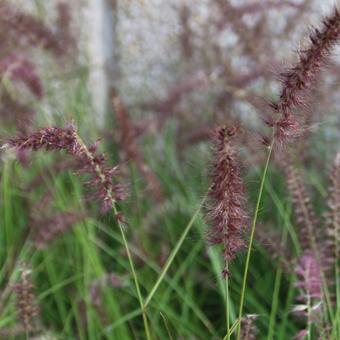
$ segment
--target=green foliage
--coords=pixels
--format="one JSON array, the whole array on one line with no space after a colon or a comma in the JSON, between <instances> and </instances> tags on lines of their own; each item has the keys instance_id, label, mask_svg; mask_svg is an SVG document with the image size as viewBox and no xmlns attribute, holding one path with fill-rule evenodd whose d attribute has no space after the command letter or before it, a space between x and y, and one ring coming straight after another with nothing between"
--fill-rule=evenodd
<instances>
[{"instance_id":1,"label":"green foliage","mask_svg":"<svg viewBox=\"0 0 340 340\"><path fill-rule=\"evenodd\" d=\"M22 334L14 332L18 323L15 307L15 298L10 287L17 281L20 263L29 263L32 269L32 278L41 313L42 333L51 334L58 339L128 339L145 338L140 308L123 242L113 213L100 216L93 206L84 200L83 186L78 176L70 172L55 173L51 165L56 156L35 153L27 166L23 166L4 152L1 164L0 255L0 301L1 305L0 334L6 334L6 338L20 339ZM146 312L150 327L152 338L218 339L227 335L226 320L227 308L232 329L236 328L245 257L242 253L230 267L228 306L226 284L221 275L223 265L218 247L208 246L205 241L206 226L200 204L208 188L207 173L209 158L207 144L194 146L180 154L176 146L176 124L170 122L164 132L156 137L144 137L143 148L146 162L159 177L165 196L164 202L155 202L145 194L145 183L133 164L129 164L130 198L118 207L123 211L127 221L125 232L136 268L143 298L147 303ZM294 275L285 273L260 245L256 244L250 262L243 314L257 314L258 339L290 339L303 327L291 312L295 299ZM28 240L29 207L38 201L46 187L53 192L53 206L60 211L88 211L88 217L52 243L46 249L38 250ZM299 249L294 222L284 182L278 170L272 166L265 185L259 220L277 231L284 241L293 243L296 253ZM99 307L91 301L91 284L111 271L124 279L125 285L121 287L103 286ZM77 95L68 103L70 113L75 109L77 122L87 121L86 89L80 83L76 90ZM255 204L261 169L253 168L248 173L247 184L251 205ZM312 169L308 172L314 187L321 193L326 192L324 176ZM41 178L41 186L25 191L25 187L38 173ZM89 131L85 123L80 125L80 133L92 136L101 136L101 130ZM106 144L110 159L117 159L117 147L110 143ZM42 121L45 113L42 107L37 121ZM173 257L166 268L166 260L174 250ZM318 198L316 205L322 204Z\"/></svg>"}]
</instances>

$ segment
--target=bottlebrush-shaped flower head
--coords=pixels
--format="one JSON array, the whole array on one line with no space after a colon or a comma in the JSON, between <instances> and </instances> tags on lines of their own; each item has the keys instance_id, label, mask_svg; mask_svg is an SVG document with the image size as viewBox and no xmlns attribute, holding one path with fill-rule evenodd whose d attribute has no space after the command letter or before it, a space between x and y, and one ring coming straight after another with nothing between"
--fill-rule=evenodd
<instances>
[{"instance_id":1,"label":"bottlebrush-shaped flower head","mask_svg":"<svg viewBox=\"0 0 340 340\"><path fill-rule=\"evenodd\" d=\"M330 53L333 47L339 42L340 36L340 12L335 8L333 13L323 20L323 25L321 29L314 29L310 36L310 45L299 52L299 59L296 64L281 74L282 89L278 101L271 104L271 108L282 116L275 122L266 122L275 128L276 137L279 141L283 141L289 137L297 133L300 129L297 117L294 117L294 110L299 107L305 104L305 93L312 88L313 83L320 70Z\"/></svg>"},{"instance_id":2,"label":"bottlebrush-shaped flower head","mask_svg":"<svg viewBox=\"0 0 340 340\"><path fill-rule=\"evenodd\" d=\"M311 299L318 301L321 301L322 290L321 269L317 259L311 251L305 251L300 258L296 267L296 272L297 278L296 286L302 289L303 294L299 299L305 300L306 295Z\"/></svg>"},{"instance_id":3,"label":"bottlebrush-shaped flower head","mask_svg":"<svg viewBox=\"0 0 340 340\"><path fill-rule=\"evenodd\" d=\"M322 247L324 259L325 264L324 265L328 279L327 281L332 285L334 285L332 278L334 278L335 272L334 274L335 265L338 266L337 260L340 256L340 152L338 152L335 158L330 174L329 195L327 203L328 209L325 214L326 228L326 238L323 247Z\"/></svg>"},{"instance_id":4,"label":"bottlebrush-shaped flower head","mask_svg":"<svg viewBox=\"0 0 340 340\"><path fill-rule=\"evenodd\" d=\"M33 291L33 284L30 277L30 270L24 266L21 270L21 274L18 282L14 285L13 290L16 296L16 303L18 316L25 331L28 332L36 330L37 326L37 319L39 312L35 299L35 295Z\"/></svg>"},{"instance_id":5,"label":"bottlebrush-shaped flower head","mask_svg":"<svg viewBox=\"0 0 340 340\"><path fill-rule=\"evenodd\" d=\"M239 337L243 340L255 340L256 338L257 329L255 324L256 318L257 320L258 315L247 315L241 319L241 337Z\"/></svg>"},{"instance_id":6,"label":"bottlebrush-shaped flower head","mask_svg":"<svg viewBox=\"0 0 340 340\"><path fill-rule=\"evenodd\" d=\"M211 173L212 183L209 192L209 196L211 201L207 216L208 221L211 227L207 235L208 241L213 244L223 244L223 255L226 262L231 261L239 250L244 246L244 233L247 227L247 215L245 211L245 192L243 182L241 178L239 162L237 159L236 152L232 143L232 140L236 132L235 128L220 127L214 131L214 156L213 165ZM227 274L226 270L223 274Z\"/></svg>"},{"instance_id":7,"label":"bottlebrush-shaped flower head","mask_svg":"<svg viewBox=\"0 0 340 340\"><path fill-rule=\"evenodd\" d=\"M322 316L321 312L322 310L321 306L322 300L322 284L321 269L318 260L311 250L306 250L299 259L295 269L297 277L295 285L300 289L301 293L297 298L299 304L295 306L293 310L295 314L307 318L307 322L314 324L319 324ZM296 335L295 339L303 339L303 336L308 334L308 327L302 330Z\"/></svg>"},{"instance_id":8,"label":"bottlebrush-shaped flower head","mask_svg":"<svg viewBox=\"0 0 340 340\"><path fill-rule=\"evenodd\" d=\"M290 194L293 205L296 220L298 227L300 244L304 250L311 249L314 251L319 251L315 249L317 241L320 239L320 228L317 227L321 224L316 217L311 201L310 196L305 184L303 175L294 165L292 157L287 153L281 162L286 178L287 188Z\"/></svg>"},{"instance_id":9,"label":"bottlebrush-shaped flower head","mask_svg":"<svg viewBox=\"0 0 340 340\"><path fill-rule=\"evenodd\" d=\"M118 166L112 167L107 167L105 156L97 153L95 145L87 147L80 138L74 126L72 125L65 128L53 127L43 128L38 130L27 136L9 139L6 146L11 146L15 148L19 151L26 150L31 150L36 151L41 149L45 149L49 151L56 150L64 150L78 161L78 172L90 175L90 179L86 184L93 189L93 193L90 198L101 201L101 208L102 212L107 212L115 201L119 201L125 199L125 194L123 186L114 182L113 178L118 172Z\"/></svg>"}]
</instances>

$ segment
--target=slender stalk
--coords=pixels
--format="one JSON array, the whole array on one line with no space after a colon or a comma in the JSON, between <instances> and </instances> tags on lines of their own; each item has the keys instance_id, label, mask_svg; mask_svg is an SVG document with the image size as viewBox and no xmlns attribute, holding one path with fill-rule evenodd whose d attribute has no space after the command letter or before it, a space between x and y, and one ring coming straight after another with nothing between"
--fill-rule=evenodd
<instances>
[{"instance_id":1,"label":"slender stalk","mask_svg":"<svg viewBox=\"0 0 340 340\"><path fill-rule=\"evenodd\" d=\"M234 323L231 326L227 333L223 339L224 340L228 340L226 339L230 338L234 331L235 331L236 327L238 327L240 323L240 320L238 319L236 319Z\"/></svg>"},{"instance_id":2,"label":"slender stalk","mask_svg":"<svg viewBox=\"0 0 340 340\"><path fill-rule=\"evenodd\" d=\"M336 334L340 335L340 329L339 325L340 319L340 281L339 264L338 253L339 255L338 234L338 229L336 229L336 254L335 267L336 287L336 306L337 306L335 310L335 324L334 329Z\"/></svg>"},{"instance_id":3,"label":"slender stalk","mask_svg":"<svg viewBox=\"0 0 340 340\"><path fill-rule=\"evenodd\" d=\"M147 318L145 307L140 289L140 287L136 272L131 254L126 237L125 238L124 227L121 221L118 218L117 221L118 225L127 255L136 290L142 314L144 326L145 331L147 340L152 340L151 336ZM78 134L76 132L75 137L78 143L82 148L82 150L87 157L90 161L94 168L100 180L105 184L105 178L103 173L99 165L94 162L94 157L92 153L91 153L86 145ZM112 204L112 209L115 215L118 215L118 211L116 207L115 202L110 189L107 194L111 198Z\"/></svg>"},{"instance_id":4,"label":"slender stalk","mask_svg":"<svg viewBox=\"0 0 340 340\"><path fill-rule=\"evenodd\" d=\"M246 285L249 267L251 252L255 231L260 205L264 188L265 181L270 161L275 140L273 137L272 141L269 147L265 166L263 172L259 191L254 215L252 223L249 243L247 253L243 279L241 294L238 319L241 320L242 317ZM240 340L241 332L241 321L238 326L237 336L237 340Z\"/></svg>"},{"instance_id":5,"label":"slender stalk","mask_svg":"<svg viewBox=\"0 0 340 340\"><path fill-rule=\"evenodd\" d=\"M312 310L311 309L311 298L309 292L307 292L307 328L308 332L307 336L308 340L311 340L311 323L312 325L311 314ZM307 270L307 273L306 278L308 279L310 275L309 274L309 270Z\"/></svg>"},{"instance_id":6,"label":"slender stalk","mask_svg":"<svg viewBox=\"0 0 340 340\"><path fill-rule=\"evenodd\" d=\"M170 328L167 320L165 316L161 311L160 314L162 318L167 331L167 333L169 337L170 340L174 340L172 336Z\"/></svg>"},{"instance_id":7,"label":"slender stalk","mask_svg":"<svg viewBox=\"0 0 340 340\"><path fill-rule=\"evenodd\" d=\"M165 265L154 286L146 299L144 305L145 309L150 302L164 278L172 263L183 243L187 235L191 229L199 213L205 199L205 196L194 214L183 232L175 247L167 260Z\"/></svg>"},{"instance_id":8,"label":"slender stalk","mask_svg":"<svg viewBox=\"0 0 340 340\"><path fill-rule=\"evenodd\" d=\"M129 263L135 286L140 306L142 313L142 315L144 326L145 331L147 339L150 340L152 339L151 336L147 318L145 307L140 289L140 287L132 257L124 231L124 227L120 221L118 220L118 224L122 238L126 251L128 258ZM115 214L116 216L118 212L116 207L114 203L112 207Z\"/></svg>"},{"instance_id":9,"label":"slender stalk","mask_svg":"<svg viewBox=\"0 0 340 340\"><path fill-rule=\"evenodd\" d=\"M229 307L230 309L229 302L230 297L229 294L229 277L227 274L226 281L226 320L227 336L227 340L230 340L230 335L229 331L230 327L230 318ZM226 270L228 270L228 264L226 264Z\"/></svg>"}]
</instances>

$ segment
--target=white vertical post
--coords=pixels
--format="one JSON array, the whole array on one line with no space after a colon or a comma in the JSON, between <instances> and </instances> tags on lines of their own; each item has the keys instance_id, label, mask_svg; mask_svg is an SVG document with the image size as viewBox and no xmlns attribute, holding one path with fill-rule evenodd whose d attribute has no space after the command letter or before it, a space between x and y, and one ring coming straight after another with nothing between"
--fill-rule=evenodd
<instances>
[{"instance_id":1,"label":"white vertical post","mask_svg":"<svg viewBox=\"0 0 340 340\"><path fill-rule=\"evenodd\" d=\"M112 70L116 67L114 55L115 31L115 10L114 1L110 0L87 0L86 12L85 13L84 27L87 31L87 50L89 62L89 88L92 98L92 102L95 110L98 116L98 124L103 125L105 118L105 114L109 108L109 91L113 81L114 73Z\"/></svg>"}]
</instances>

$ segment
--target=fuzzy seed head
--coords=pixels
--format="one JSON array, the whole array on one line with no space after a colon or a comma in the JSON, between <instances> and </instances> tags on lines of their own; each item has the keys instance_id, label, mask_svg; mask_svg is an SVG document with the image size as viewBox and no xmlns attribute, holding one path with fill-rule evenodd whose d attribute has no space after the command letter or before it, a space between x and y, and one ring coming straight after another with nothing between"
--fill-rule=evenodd
<instances>
[{"instance_id":1,"label":"fuzzy seed head","mask_svg":"<svg viewBox=\"0 0 340 340\"><path fill-rule=\"evenodd\" d=\"M93 193L91 199L101 201L101 211L104 213L111 209L113 203L125 199L125 194L123 186L114 182L113 177L118 174L119 166L111 167L107 167L105 156L96 152L97 147L94 145L87 147L80 138L74 126L72 125L65 128L53 127L45 128L38 130L27 136L9 139L6 143L19 151L28 150L36 151L42 149L50 151L64 150L78 161L77 172L90 175L90 179L86 184L93 189Z\"/></svg>"},{"instance_id":2,"label":"fuzzy seed head","mask_svg":"<svg viewBox=\"0 0 340 340\"><path fill-rule=\"evenodd\" d=\"M295 65L280 74L282 89L278 101L270 105L273 111L282 116L274 123L275 132L275 136L278 141L283 142L288 139L295 136L301 129L298 122L298 117L294 116L294 112L297 108L305 105L305 97L306 91L311 90L313 84L321 69L334 46L340 41L340 12L335 8L332 14L324 19L321 29L314 29L310 36L310 43L308 47L299 52L299 60Z\"/></svg>"},{"instance_id":3,"label":"fuzzy seed head","mask_svg":"<svg viewBox=\"0 0 340 340\"><path fill-rule=\"evenodd\" d=\"M236 133L236 128L221 127L223 128L217 128L214 132L214 156L213 165L211 173L212 183L209 192L209 196L211 201L207 216L207 220L212 225L207 235L208 241L213 244L223 244L223 256L226 262L231 261L239 250L244 246L244 235L247 225L247 215L245 211L245 192L243 182L241 178L239 162L237 159L236 152L232 143L232 139ZM226 270L223 274L227 274Z\"/></svg>"},{"instance_id":4,"label":"fuzzy seed head","mask_svg":"<svg viewBox=\"0 0 340 340\"><path fill-rule=\"evenodd\" d=\"M38 307L37 307L35 299L35 295L33 291L33 284L30 277L30 272L27 268L23 268L21 272L20 278L18 282L14 285L13 290L16 296L16 300L17 312L22 325L25 331L32 331L36 329L36 319L39 313Z\"/></svg>"}]
</instances>

